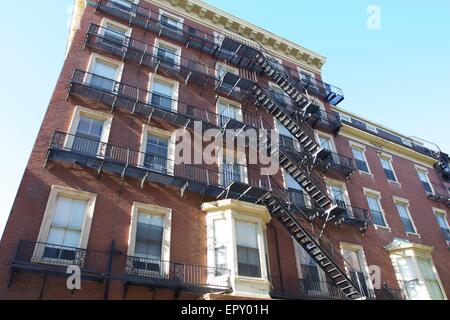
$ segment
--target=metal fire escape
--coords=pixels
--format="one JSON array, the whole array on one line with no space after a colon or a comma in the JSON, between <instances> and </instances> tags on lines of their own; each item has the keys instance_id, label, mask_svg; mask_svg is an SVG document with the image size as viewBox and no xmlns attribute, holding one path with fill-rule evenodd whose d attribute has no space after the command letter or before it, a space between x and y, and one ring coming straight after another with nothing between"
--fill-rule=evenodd
<instances>
[{"instance_id":1,"label":"metal fire escape","mask_svg":"<svg viewBox=\"0 0 450 320\"><path fill-rule=\"evenodd\" d=\"M135 24L164 36L194 47L196 42L202 41L201 50L207 51L203 48L215 48L210 53L220 57L223 52L231 53L229 61L237 63L242 67L242 61L249 61L245 64L249 69L257 67L280 86L293 101L295 105L289 109L277 102L266 89L255 81L227 72L223 75L215 89L222 90L225 83L229 96L238 89L240 99L253 98L256 105L263 108L281 122L298 141L304 150L303 154L294 153L280 146L273 148L269 136L260 136L260 143L266 144L268 153L279 156L281 165L301 186L322 211L327 222L334 218L332 212L336 207L326 190L325 185L312 170L316 162L320 157L322 150L310 132L311 128L306 122L308 114L314 106L306 88L298 81L294 81L288 72L266 51L261 47L254 47L224 35L221 43L217 45L214 38L204 33L201 37L194 28L176 30L173 26L167 27L160 19L153 16L150 10L134 4L129 7L124 7L113 1L98 0L97 10L128 20L130 24ZM141 179L142 185L147 181L175 186L181 189L183 194L185 189L213 196L219 199L232 198L265 205L273 216L282 224L289 233L311 256L325 272L333 283L350 299L360 299L365 297L360 287L348 276L343 267L338 265L314 237L298 222L283 198L271 187L270 180L268 184L256 183L245 183L234 181L227 186L220 186L215 173L207 169L200 169L194 166L184 166L181 170L175 167L174 173L158 172L151 168L145 168L137 162L140 153L131 150L103 144L101 159L94 159L78 151L74 159L70 159L74 149L66 144L67 134L56 133L50 146L48 160L75 161L79 164L98 170L99 174L104 170L121 174L123 182L125 175ZM127 109L132 108L132 113L137 112L137 107L150 112L148 121L161 109L139 101L139 89L135 101L128 101ZM70 92L78 91L78 95L87 95L94 92L82 87L85 77L77 83L72 82ZM117 95L112 94L110 103L104 101L111 94L103 92L101 101L114 106L118 103ZM192 120L200 120L186 112L182 118L187 129ZM144 54L140 51L136 51L142 62L147 57L144 50ZM327 97L328 101L336 103L335 95L330 93ZM191 78L193 73L189 72L185 76L186 82ZM128 47L123 57L130 52ZM165 110L167 114L176 112ZM158 57L152 57L152 62ZM183 68L174 68L179 71ZM124 89L119 86L117 90Z\"/></svg>"}]
</instances>

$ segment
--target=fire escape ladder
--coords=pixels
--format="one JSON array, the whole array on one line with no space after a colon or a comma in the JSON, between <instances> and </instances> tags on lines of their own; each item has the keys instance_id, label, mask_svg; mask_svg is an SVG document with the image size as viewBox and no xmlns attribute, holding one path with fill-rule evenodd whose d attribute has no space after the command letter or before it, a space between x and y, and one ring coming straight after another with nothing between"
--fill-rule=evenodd
<instances>
[{"instance_id":1,"label":"fire escape ladder","mask_svg":"<svg viewBox=\"0 0 450 320\"><path fill-rule=\"evenodd\" d=\"M312 101L309 97L306 89L302 87L302 91L298 86L298 81L296 86L290 81L289 76L282 68L282 66L277 65L276 60L273 58L261 47L261 51L256 55L255 60L256 63L268 77L269 77L291 97L292 101L299 107L302 112L306 113L307 110L312 103Z\"/></svg>"},{"instance_id":2,"label":"fire escape ladder","mask_svg":"<svg viewBox=\"0 0 450 320\"><path fill-rule=\"evenodd\" d=\"M331 256L326 252L315 238L307 232L305 228L294 218L294 216L287 207L271 194L269 194L260 201L267 207L272 216L278 220L290 234L314 260L326 274L330 281L335 284L346 297L351 300L355 300L364 299L363 291L352 281L346 273Z\"/></svg>"}]
</instances>

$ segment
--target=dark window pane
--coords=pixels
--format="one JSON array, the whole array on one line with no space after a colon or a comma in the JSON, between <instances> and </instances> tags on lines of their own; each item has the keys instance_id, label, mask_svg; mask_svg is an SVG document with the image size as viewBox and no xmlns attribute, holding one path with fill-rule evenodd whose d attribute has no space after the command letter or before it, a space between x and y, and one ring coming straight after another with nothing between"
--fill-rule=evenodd
<instances>
[{"instance_id":1,"label":"dark window pane","mask_svg":"<svg viewBox=\"0 0 450 320\"><path fill-rule=\"evenodd\" d=\"M242 247L238 246L237 248L238 258L238 272L240 276L257 278L261 278L261 272L259 255L259 251L258 249Z\"/></svg>"},{"instance_id":2,"label":"dark window pane","mask_svg":"<svg viewBox=\"0 0 450 320\"><path fill-rule=\"evenodd\" d=\"M386 169L384 169L386 176L388 180L395 181L395 182L397 181L394 173L393 172L393 171Z\"/></svg>"}]
</instances>

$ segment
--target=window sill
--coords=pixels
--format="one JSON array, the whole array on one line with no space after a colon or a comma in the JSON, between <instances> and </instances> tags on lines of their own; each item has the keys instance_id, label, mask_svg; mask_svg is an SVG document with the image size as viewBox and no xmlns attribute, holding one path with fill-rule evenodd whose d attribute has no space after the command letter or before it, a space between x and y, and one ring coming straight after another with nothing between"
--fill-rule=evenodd
<instances>
[{"instance_id":1,"label":"window sill","mask_svg":"<svg viewBox=\"0 0 450 320\"><path fill-rule=\"evenodd\" d=\"M402 187L402 184L399 182L391 180L387 180L389 184L398 185L396 186Z\"/></svg>"},{"instance_id":2,"label":"window sill","mask_svg":"<svg viewBox=\"0 0 450 320\"><path fill-rule=\"evenodd\" d=\"M371 173L359 170L358 172L362 175L364 175L368 176L372 178L374 178L374 175Z\"/></svg>"},{"instance_id":3,"label":"window sill","mask_svg":"<svg viewBox=\"0 0 450 320\"><path fill-rule=\"evenodd\" d=\"M235 278L236 281L251 283L253 283L266 284L270 282L266 279L262 278L256 278L240 276L237 275Z\"/></svg>"},{"instance_id":4,"label":"window sill","mask_svg":"<svg viewBox=\"0 0 450 320\"><path fill-rule=\"evenodd\" d=\"M408 236L412 236L417 237L420 239L421 239L421 235L417 233L406 232L407 237Z\"/></svg>"},{"instance_id":5,"label":"window sill","mask_svg":"<svg viewBox=\"0 0 450 320\"><path fill-rule=\"evenodd\" d=\"M388 226L374 225L374 228L377 230L384 230L390 232L392 232L392 229Z\"/></svg>"}]
</instances>

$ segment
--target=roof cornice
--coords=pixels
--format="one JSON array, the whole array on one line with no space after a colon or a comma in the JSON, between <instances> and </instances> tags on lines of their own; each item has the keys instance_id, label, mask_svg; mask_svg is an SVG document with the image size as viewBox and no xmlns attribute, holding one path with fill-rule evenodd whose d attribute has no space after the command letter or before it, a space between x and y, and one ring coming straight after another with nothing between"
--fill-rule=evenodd
<instances>
[{"instance_id":1,"label":"roof cornice","mask_svg":"<svg viewBox=\"0 0 450 320\"><path fill-rule=\"evenodd\" d=\"M199 0L145 0L151 3L154 3L164 8L170 8L171 10L189 17L190 19L208 26L214 29L230 31L260 43L272 53L285 59L306 69L319 73L326 61L326 58L314 52L252 24Z\"/></svg>"}]
</instances>

